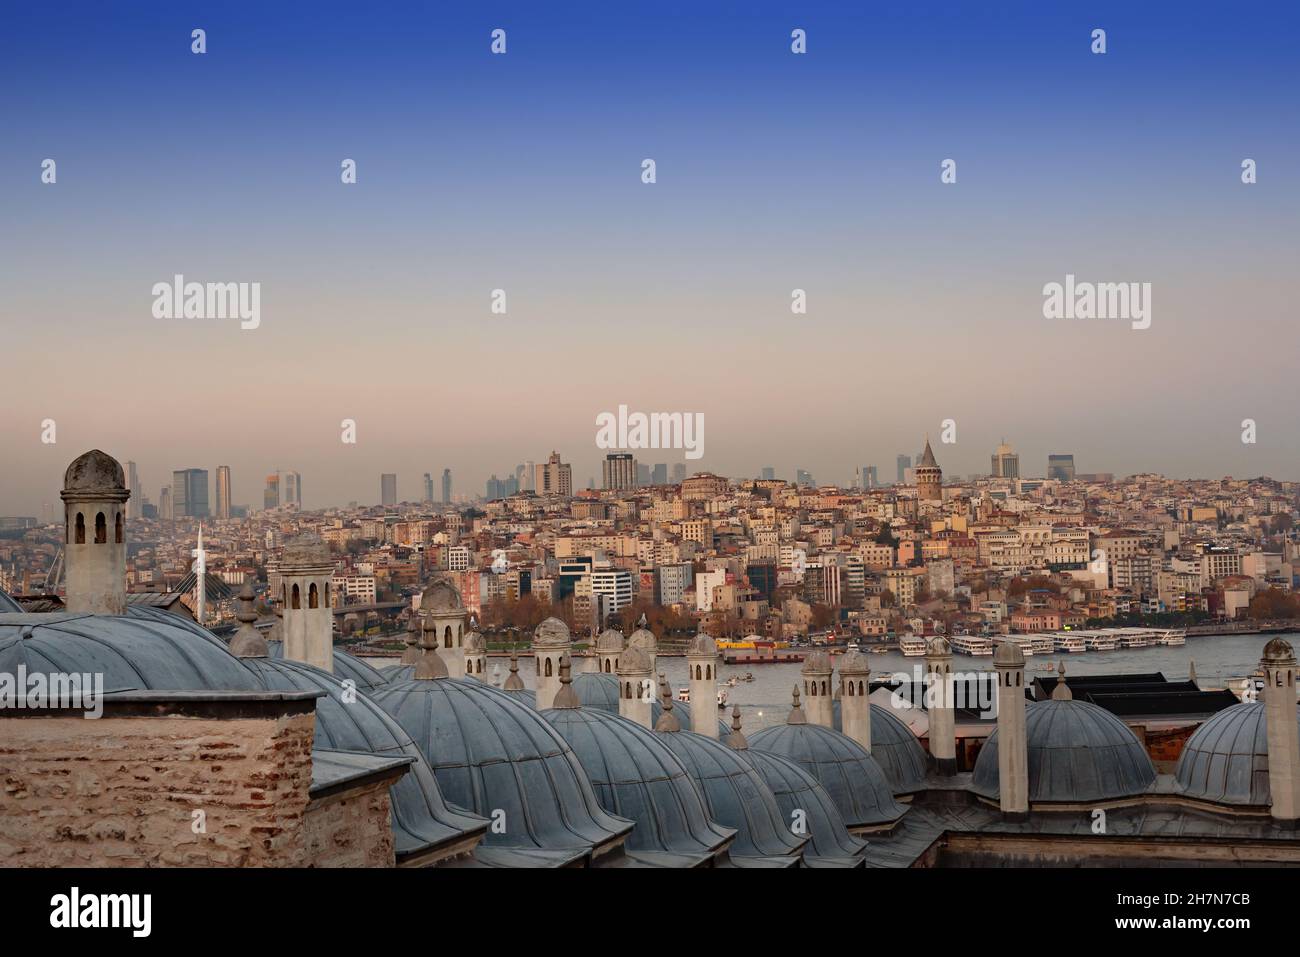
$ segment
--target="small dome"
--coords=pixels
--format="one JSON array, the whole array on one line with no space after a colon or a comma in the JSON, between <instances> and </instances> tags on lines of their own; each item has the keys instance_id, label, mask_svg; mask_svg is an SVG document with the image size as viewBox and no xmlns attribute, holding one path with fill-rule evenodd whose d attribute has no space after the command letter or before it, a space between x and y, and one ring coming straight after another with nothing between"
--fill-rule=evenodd
<instances>
[{"instance_id":1,"label":"small dome","mask_svg":"<svg viewBox=\"0 0 1300 957\"><path fill-rule=\"evenodd\" d=\"M618 670L618 675L632 675L649 674L652 666L648 655L643 649L630 645L623 651L619 659Z\"/></svg>"},{"instance_id":2,"label":"small dome","mask_svg":"<svg viewBox=\"0 0 1300 957\"><path fill-rule=\"evenodd\" d=\"M1026 710L1029 802L1071 803L1110 800L1141 794L1147 791L1157 776L1150 759L1132 731L1115 715L1091 703L1068 698L1029 703ZM973 773L972 788L977 793L994 800L998 795L998 731L994 731L979 754Z\"/></svg>"},{"instance_id":3,"label":"small dome","mask_svg":"<svg viewBox=\"0 0 1300 957\"><path fill-rule=\"evenodd\" d=\"M285 544L281 559L281 571L289 570L298 566L309 566L332 565L334 561L326 544L318 535L308 533L297 536Z\"/></svg>"},{"instance_id":4,"label":"small dome","mask_svg":"<svg viewBox=\"0 0 1300 957\"><path fill-rule=\"evenodd\" d=\"M424 613L457 612L463 610L463 602L459 591L455 586L445 579L436 579L422 591L419 611Z\"/></svg>"},{"instance_id":5,"label":"small dome","mask_svg":"<svg viewBox=\"0 0 1300 957\"><path fill-rule=\"evenodd\" d=\"M625 643L622 633L615 629L609 628L600 634L595 643L595 649L598 653L617 654L623 650Z\"/></svg>"},{"instance_id":6,"label":"small dome","mask_svg":"<svg viewBox=\"0 0 1300 957\"><path fill-rule=\"evenodd\" d=\"M1009 639L1005 639L998 642L993 658L995 665L1001 665L1013 667L1024 667L1025 663L1024 654L1019 642Z\"/></svg>"},{"instance_id":7,"label":"small dome","mask_svg":"<svg viewBox=\"0 0 1300 957\"><path fill-rule=\"evenodd\" d=\"M1266 807L1272 804L1268 773L1267 716L1264 702L1251 702L1231 706L1211 716L1193 733L1184 746L1176 770L1176 787L1185 796L1224 804Z\"/></svg>"},{"instance_id":8,"label":"small dome","mask_svg":"<svg viewBox=\"0 0 1300 957\"><path fill-rule=\"evenodd\" d=\"M710 818L738 832L729 852L733 858L755 858L773 860L794 865L808 839L791 833L789 823L771 790L753 765L721 742L687 731L656 731L656 737L677 756L704 798Z\"/></svg>"},{"instance_id":9,"label":"small dome","mask_svg":"<svg viewBox=\"0 0 1300 957\"><path fill-rule=\"evenodd\" d=\"M377 690L372 697L407 730L434 769L442 793L449 802L487 817L504 813L505 833L488 833L485 844L551 852L560 862L576 862L599 855L621 843L633 824L609 814L600 805L579 760L564 739L536 711L479 680L442 678L434 680L409 679Z\"/></svg>"},{"instance_id":10,"label":"small dome","mask_svg":"<svg viewBox=\"0 0 1300 957\"><path fill-rule=\"evenodd\" d=\"M906 724L888 708L871 704L871 755L885 773L896 795L911 793L923 788L927 773L927 755L918 738ZM834 700L833 705L833 729L842 732L842 700Z\"/></svg>"},{"instance_id":11,"label":"small dome","mask_svg":"<svg viewBox=\"0 0 1300 957\"><path fill-rule=\"evenodd\" d=\"M948 640L942 636L934 636L926 640L926 656L951 656L951 646Z\"/></svg>"},{"instance_id":12,"label":"small dome","mask_svg":"<svg viewBox=\"0 0 1300 957\"><path fill-rule=\"evenodd\" d=\"M709 635L700 632L688 644L686 651L687 656L700 656L717 657L718 651L716 641Z\"/></svg>"},{"instance_id":13,"label":"small dome","mask_svg":"<svg viewBox=\"0 0 1300 957\"><path fill-rule=\"evenodd\" d=\"M1271 640L1265 645L1262 657L1266 660L1277 661L1285 661L1295 659L1292 645L1282 638L1278 637Z\"/></svg>"},{"instance_id":14,"label":"small dome","mask_svg":"<svg viewBox=\"0 0 1300 957\"><path fill-rule=\"evenodd\" d=\"M356 657L340 649L334 649L332 656L333 662L333 674L341 680L351 679L359 690L367 691L386 685L390 679L386 673L375 668ZM284 659L284 649L282 640L267 641L268 657L274 659ZM399 668L402 666L387 666L391 668Z\"/></svg>"},{"instance_id":15,"label":"small dome","mask_svg":"<svg viewBox=\"0 0 1300 957\"><path fill-rule=\"evenodd\" d=\"M572 687L583 708L592 708L616 714L619 710L619 683L614 674L587 672L573 676Z\"/></svg>"},{"instance_id":16,"label":"small dome","mask_svg":"<svg viewBox=\"0 0 1300 957\"><path fill-rule=\"evenodd\" d=\"M651 631L644 627L640 627L628 638L627 648L634 648L644 652L649 656L655 656L657 652L657 639Z\"/></svg>"},{"instance_id":17,"label":"small dome","mask_svg":"<svg viewBox=\"0 0 1300 957\"><path fill-rule=\"evenodd\" d=\"M834 866L861 866L861 856L868 843L852 835L832 798L817 780L792 761L774 753L749 748L742 754L757 770L773 793L787 821L793 821L796 812L803 812L811 843L805 850L804 859L809 865Z\"/></svg>"},{"instance_id":18,"label":"small dome","mask_svg":"<svg viewBox=\"0 0 1300 957\"><path fill-rule=\"evenodd\" d=\"M126 482L123 468L117 460L103 451L97 449L86 452L74 460L66 469L64 478L63 492L75 492L124 491Z\"/></svg>"},{"instance_id":19,"label":"small dome","mask_svg":"<svg viewBox=\"0 0 1300 957\"><path fill-rule=\"evenodd\" d=\"M848 826L854 828L886 824L897 820L907 810L895 801L891 784L878 762L856 742L841 733L817 724L803 723L771 726L760 730L749 736L750 748L778 754L795 762L819 782L831 796Z\"/></svg>"},{"instance_id":20,"label":"small dome","mask_svg":"<svg viewBox=\"0 0 1300 957\"><path fill-rule=\"evenodd\" d=\"M866 655L856 650L852 650L845 653L839 660L839 670L841 675L850 674L868 674L870 670L869 661Z\"/></svg>"},{"instance_id":21,"label":"small dome","mask_svg":"<svg viewBox=\"0 0 1300 957\"><path fill-rule=\"evenodd\" d=\"M486 654L487 650L487 643L485 637L477 631L474 631L465 636L463 647L466 654Z\"/></svg>"},{"instance_id":22,"label":"small dome","mask_svg":"<svg viewBox=\"0 0 1300 957\"><path fill-rule=\"evenodd\" d=\"M812 674L830 674L833 670L833 665L829 654L823 651L814 651L806 656L800 672L805 675Z\"/></svg>"},{"instance_id":23,"label":"small dome","mask_svg":"<svg viewBox=\"0 0 1300 957\"><path fill-rule=\"evenodd\" d=\"M703 801L685 768L654 732L608 711L585 708L550 709L541 715L569 743L587 773L600 803L610 813L632 820L637 824L625 843L628 850L686 856L691 866L713 858L734 837L734 830L711 821Z\"/></svg>"},{"instance_id":24,"label":"small dome","mask_svg":"<svg viewBox=\"0 0 1300 957\"><path fill-rule=\"evenodd\" d=\"M571 643L571 634L567 625L557 617L549 617L540 624L535 630L532 644L533 648L567 648Z\"/></svg>"}]
</instances>

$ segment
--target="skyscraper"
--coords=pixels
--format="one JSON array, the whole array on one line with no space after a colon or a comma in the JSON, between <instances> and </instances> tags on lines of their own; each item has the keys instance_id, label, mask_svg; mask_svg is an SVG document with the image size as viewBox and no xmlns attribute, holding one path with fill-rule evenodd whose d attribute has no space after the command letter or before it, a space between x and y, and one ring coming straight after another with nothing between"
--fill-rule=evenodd
<instances>
[{"instance_id":1,"label":"skyscraper","mask_svg":"<svg viewBox=\"0 0 1300 957\"><path fill-rule=\"evenodd\" d=\"M1017 453L1003 440L992 455L991 464L991 476L995 478L1019 478L1019 458Z\"/></svg>"},{"instance_id":2,"label":"skyscraper","mask_svg":"<svg viewBox=\"0 0 1300 957\"><path fill-rule=\"evenodd\" d=\"M897 467L896 483L901 485L905 483L907 470L911 468L912 464L911 456L899 454L896 461Z\"/></svg>"},{"instance_id":3,"label":"skyscraper","mask_svg":"<svg viewBox=\"0 0 1300 957\"><path fill-rule=\"evenodd\" d=\"M301 508L302 500L301 475L295 471L287 471L283 476L285 485L284 490L284 504L292 505Z\"/></svg>"},{"instance_id":4,"label":"skyscraper","mask_svg":"<svg viewBox=\"0 0 1300 957\"><path fill-rule=\"evenodd\" d=\"M558 452L553 451L546 462L536 466L536 492L540 495L558 495L567 497L572 496L572 484L571 465L561 462Z\"/></svg>"},{"instance_id":5,"label":"skyscraper","mask_svg":"<svg viewBox=\"0 0 1300 957\"><path fill-rule=\"evenodd\" d=\"M423 477L424 493L423 501L431 504L434 500L434 485L431 473L424 473Z\"/></svg>"},{"instance_id":6,"label":"skyscraper","mask_svg":"<svg viewBox=\"0 0 1300 957\"><path fill-rule=\"evenodd\" d=\"M386 506L395 506L397 503L397 475L394 473L381 473L381 505Z\"/></svg>"},{"instance_id":7,"label":"skyscraper","mask_svg":"<svg viewBox=\"0 0 1300 957\"><path fill-rule=\"evenodd\" d=\"M209 514L208 473L205 469L192 468L173 471L172 511L175 518L183 517L207 518Z\"/></svg>"},{"instance_id":8,"label":"skyscraper","mask_svg":"<svg viewBox=\"0 0 1300 957\"><path fill-rule=\"evenodd\" d=\"M442 474L441 482L442 504L448 504L451 502L452 492L452 474L450 468L445 468Z\"/></svg>"},{"instance_id":9,"label":"skyscraper","mask_svg":"<svg viewBox=\"0 0 1300 957\"><path fill-rule=\"evenodd\" d=\"M815 484L812 474L808 471L804 469L798 469L796 473L796 484L801 487L813 487Z\"/></svg>"},{"instance_id":10,"label":"skyscraper","mask_svg":"<svg viewBox=\"0 0 1300 957\"><path fill-rule=\"evenodd\" d=\"M160 491L158 510L158 516L160 520L173 520L172 491L171 487L163 486Z\"/></svg>"},{"instance_id":11,"label":"skyscraper","mask_svg":"<svg viewBox=\"0 0 1300 957\"><path fill-rule=\"evenodd\" d=\"M879 485L877 467L873 466L867 466L862 468L862 486L863 490L877 488Z\"/></svg>"},{"instance_id":12,"label":"skyscraper","mask_svg":"<svg viewBox=\"0 0 1300 957\"><path fill-rule=\"evenodd\" d=\"M653 466L651 484L658 486L667 484L668 480L668 471L666 463L658 463Z\"/></svg>"},{"instance_id":13,"label":"skyscraper","mask_svg":"<svg viewBox=\"0 0 1300 957\"><path fill-rule=\"evenodd\" d=\"M775 480L775 469L771 466L766 466L761 468L761 479L767 481Z\"/></svg>"},{"instance_id":14,"label":"skyscraper","mask_svg":"<svg viewBox=\"0 0 1300 957\"><path fill-rule=\"evenodd\" d=\"M216 503L218 519L229 519L231 515L231 474L229 466L222 465L217 467L216 478Z\"/></svg>"},{"instance_id":15,"label":"skyscraper","mask_svg":"<svg viewBox=\"0 0 1300 957\"><path fill-rule=\"evenodd\" d=\"M280 503L280 478L278 473L272 473L266 477L266 484L264 492L264 509L270 509L278 507Z\"/></svg>"},{"instance_id":16,"label":"skyscraper","mask_svg":"<svg viewBox=\"0 0 1300 957\"><path fill-rule=\"evenodd\" d=\"M630 452L608 453L602 464L602 470L603 488L613 490L621 490L637 488L637 463Z\"/></svg>"},{"instance_id":17,"label":"skyscraper","mask_svg":"<svg viewBox=\"0 0 1300 957\"><path fill-rule=\"evenodd\" d=\"M686 480L686 467L684 463L674 463L672 470L672 484L680 484Z\"/></svg>"},{"instance_id":18,"label":"skyscraper","mask_svg":"<svg viewBox=\"0 0 1300 957\"><path fill-rule=\"evenodd\" d=\"M144 499L139 484L136 462L128 461L125 468L127 484L127 488L130 494L126 504L126 516L128 520L140 517Z\"/></svg>"},{"instance_id":19,"label":"skyscraper","mask_svg":"<svg viewBox=\"0 0 1300 957\"><path fill-rule=\"evenodd\" d=\"M1075 469L1074 458L1072 454L1048 454L1047 478L1065 481L1074 481L1076 473Z\"/></svg>"}]
</instances>

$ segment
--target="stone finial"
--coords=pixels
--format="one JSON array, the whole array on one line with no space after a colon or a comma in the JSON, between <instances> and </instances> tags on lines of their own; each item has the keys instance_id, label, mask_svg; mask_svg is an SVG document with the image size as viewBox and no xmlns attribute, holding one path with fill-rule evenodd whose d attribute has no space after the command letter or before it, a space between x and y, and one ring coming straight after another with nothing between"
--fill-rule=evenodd
<instances>
[{"instance_id":1,"label":"stone finial","mask_svg":"<svg viewBox=\"0 0 1300 957\"><path fill-rule=\"evenodd\" d=\"M238 595L239 605L236 617L242 624L231 640L229 646L230 652L238 657L268 657L269 650L266 640L254 625L258 617L254 608L254 593L250 582L246 579Z\"/></svg>"},{"instance_id":2,"label":"stone finial","mask_svg":"<svg viewBox=\"0 0 1300 957\"><path fill-rule=\"evenodd\" d=\"M441 679L449 677L449 673L445 663L438 653L438 643L436 627L430 627L426 622L421 633L420 646L422 650L421 656L415 666L414 678L418 680L428 680Z\"/></svg>"},{"instance_id":3,"label":"stone finial","mask_svg":"<svg viewBox=\"0 0 1300 957\"><path fill-rule=\"evenodd\" d=\"M1058 679L1055 687L1052 693L1052 700L1073 700L1073 695L1066 682L1065 674L1066 670L1062 659L1058 664Z\"/></svg>"},{"instance_id":4,"label":"stone finial","mask_svg":"<svg viewBox=\"0 0 1300 957\"><path fill-rule=\"evenodd\" d=\"M748 748L747 740L741 730L741 713L738 704L733 706L731 732L727 737L724 743L735 750L744 750Z\"/></svg>"},{"instance_id":5,"label":"stone finial","mask_svg":"<svg viewBox=\"0 0 1300 957\"><path fill-rule=\"evenodd\" d=\"M510 673L504 682L503 690L511 691L524 690L525 686L518 673L518 653L517 649L512 647L510 658Z\"/></svg>"},{"instance_id":6,"label":"stone finial","mask_svg":"<svg viewBox=\"0 0 1300 957\"><path fill-rule=\"evenodd\" d=\"M491 684L495 687L500 688L502 683L500 667L500 664L495 664L491 673L492 679Z\"/></svg>"},{"instance_id":7,"label":"stone finial","mask_svg":"<svg viewBox=\"0 0 1300 957\"><path fill-rule=\"evenodd\" d=\"M807 721L800 705L800 692L797 683L793 688L793 703L792 708L787 718L787 724L793 725L800 724L806 724Z\"/></svg>"},{"instance_id":8,"label":"stone finial","mask_svg":"<svg viewBox=\"0 0 1300 957\"><path fill-rule=\"evenodd\" d=\"M1197 677L1194 659L1189 661L1189 673L1188 680L1195 684L1197 681Z\"/></svg>"},{"instance_id":9,"label":"stone finial","mask_svg":"<svg viewBox=\"0 0 1300 957\"><path fill-rule=\"evenodd\" d=\"M640 616L636 624L638 629L646 629L648 625L648 621L644 611Z\"/></svg>"},{"instance_id":10,"label":"stone finial","mask_svg":"<svg viewBox=\"0 0 1300 957\"><path fill-rule=\"evenodd\" d=\"M581 702L572 686L571 663L570 656L566 654L562 657L559 668L561 688L557 693L552 704L553 709L574 709L582 707Z\"/></svg>"},{"instance_id":11,"label":"stone finial","mask_svg":"<svg viewBox=\"0 0 1300 957\"><path fill-rule=\"evenodd\" d=\"M660 688L662 703L662 713L653 730L661 732L681 732L681 726L677 717L672 713L674 705L670 687L660 674Z\"/></svg>"},{"instance_id":12,"label":"stone finial","mask_svg":"<svg viewBox=\"0 0 1300 957\"><path fill-rule=\"evenodd\" d=\"M419 639L419 620L414 612L408 621L406 639L406 647L400 660L400 665L415 665L420 659Z\"/></svg>"}]
</instances>

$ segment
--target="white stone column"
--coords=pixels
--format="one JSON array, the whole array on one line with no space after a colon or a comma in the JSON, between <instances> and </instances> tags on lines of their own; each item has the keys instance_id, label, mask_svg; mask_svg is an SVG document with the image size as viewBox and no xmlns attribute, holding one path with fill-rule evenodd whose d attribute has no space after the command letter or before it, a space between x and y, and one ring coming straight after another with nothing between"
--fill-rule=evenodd
<instances>
[{"instance_id":1,"label":"white stone column","mask_svg":"<svg viewBox=\"0 0 1300 957\"><path fill-rule=\"evenodd\" d=\"M1296 660L1291 645L1281 638L1275 638L1266 645L1261 665L1265 675L1264 701L1266 712L1269 784L1271 795L1271 815L1276 820L1293 824L1300 818L1300 730L1297 726Z\"/></svg>"},{"instance_id":2,"label":"white stone column","mask_svg":"<svg viewBox=\"0 0 1300 957\"><path fill-rule=\"evenodd\" d=\"M841 658L839 673L839 699L841 706L841 732L858 743L869 752L871 751L871 709L869 697L870 683L870 670L866 655L851 650Z\"/></svg>"},{"instance_id":3,"label":"white stone column","mask_svg":"<svg viewBox=\"0 0 1300 957\"><path fill-rule=\"evenodd\" d=\"M928 738L932 757L937 771L942 775L948 776L956 774L956 756L955 719L951 648L946 638L937 636L928 640L926 653L928 718L929 724Z\"/></svg>"},{"instance_id":4,"label":"white stone column","mask_svg":"<svg viewBox=\"0 0 1300 957\"><path fill-rule=\"evenodd\" d=\"M707 737L718 738L717 702L717 644L708 634L698 634L688 646L687 657L692 730Z\"/></svg>"},{"instance_id":5,"label":"white stone column","mask_svg":"<svg viewBox=\"0 0 1300 957\"><path fill-rule=\"evenodd\" d=\"M1002 640L998 645L994 660L998 680L997 721L999 784L999 800L1003 816L1014 821L1028 816L1028 769L1024 656L1019 644L1011 640Z\"/></svg>"}]
</instances>

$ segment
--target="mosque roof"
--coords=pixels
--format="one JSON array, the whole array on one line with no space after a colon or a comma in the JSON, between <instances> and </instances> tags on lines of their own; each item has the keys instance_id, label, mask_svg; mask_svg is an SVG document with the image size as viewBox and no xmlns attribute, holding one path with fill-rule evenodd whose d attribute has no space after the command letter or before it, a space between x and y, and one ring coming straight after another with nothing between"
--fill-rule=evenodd
<instances>
[{"instance_id":1,"label":"mosque roof","mask_svg":"<svg viewBox=\"0 0 1300 957\"><path fill-rule=\"evenodd\" d=\"M445 579L436 579L423 589L421 596L419 612L455 612L463 609L463 603L459 590L451 583Z\"/></svg>"},{"instance_id":2,"label":"mosque roof","mask_svg":"<svg viewBox=\"0 0 1300 957\"><path fill-rule=\"evenodd\" d=\"M896 795L913 792L924 787L927 773L927 756L916 735L903 721L888 708L871 704L871 755L885 773ZM833 729L842 732L842 714L841 699L833 701Z\"/></svg>"},{"instance_id":3,"label":"mosque roof","mask_svg":"<svg viewBox=\"0 0 1300 957\"><path fill-rule=\"evenodd\" d=\"M741 753L755 768L772 791L781 810L788 820L793 821L796 814L802 812L810 841L804 852L804 864L812 866L863 867L862 854L868 842L851 835L833 799L817 780L792 761L774 753L753 748Z\"/></svg>"},{"instance_id":4,"label":"mosque roof","mask_svg":"<svg viewBox=\"0 0 1300 957\"><path fill-rule=\"evenodd\" d=\"M0 613L22 613L24 609L5 592L0 589Z\"/></svg>"},{"instance_id":5,"label":"mosque roof","mask_svg":"<svg viewBox=\"0 0 1300 957\"><path fill-rule=\"evenodd\" d=\"M536 627L534 632L532 644L534 648L561 648L568 647L571 643L571 635L568 627L561 619L554 617L549 617Z\"/></svg>"},{"instance_id":6,"label":"mosque roof","mask_svg":"<svg viewBox=\"0 0 1300 957\"><path fill-rule=\"evenodd\" d=\"M1268 773L1267 716L1264 702L1248 702L1235 705L1219 712L1201 724L1184 745L1175 773L1176 788L1182 795L1225 804L1268 807L1272 802Z\"/></svg>"},{"instance_id":7,"label":"mosque roof","mask_svg":"<svg viewBox=\"0 0 1300 957\"><path fill-rule=\"evenodd\" d=\"M387 674L343 650L336 648L333 651L333 674L341 679L350 679L354 681L357 688L366 691L386 685L390 679ZM272 640L267 642L269 657L279 659L284 658L283 641ZM388 666L388 668L400 668L403 666Z\"/></svg>"}]
</instances>

